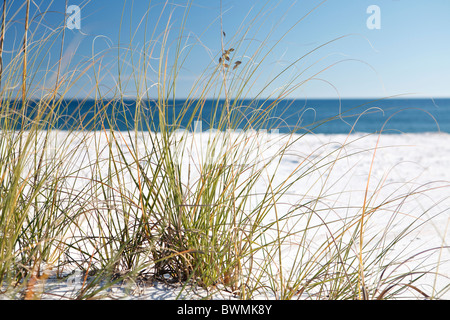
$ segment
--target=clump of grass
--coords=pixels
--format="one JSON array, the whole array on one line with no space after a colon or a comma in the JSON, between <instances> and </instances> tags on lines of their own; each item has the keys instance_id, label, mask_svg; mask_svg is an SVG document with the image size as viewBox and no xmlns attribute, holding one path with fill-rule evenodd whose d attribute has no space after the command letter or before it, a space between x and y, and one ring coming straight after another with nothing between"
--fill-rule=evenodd
<instances>
[{"instance_id":1,"label":"clump of grass","mask_svg":"<svg viewBox=\"0 0 450 320\"><path fill-rule=\"evenodd\" d=\"M82 270L81 286L69 298L102 298L106 289L120 282L170 281L183 283L185 292L198 285L212 293L228 291L243 299L262 297L282 299L394 299L406 290L428 298L439 298L448 290L425 292L418 284L423 277L437 271L442 258L430 266L415 258L443 252L445 246L408 254L404 248L392 261L390 252L425 222L438 203L434 203L399 231L394 228L396 220L409 214L404 209L408 203L436 188L447 188L446 184L417 187L404 192L407 182L391 192L384 179L372 190L370 170L367 185L361 188L362 198L354 204L343 190L336 190L336 184L351 174L351 167L340 166L363 154L376 154L378 144L355 151L350 147L371 136L348 135L338 147L331 148L325 143L318 150L304 151L302 143L313 135L293 131L286 135L264 133L270 132L273 110L295 89L313 79L317 74L304 78L303 71L273 94L267 92L270 84L308 56L336 39L308 52L271 78L246 106L242 103L249 95L265 61L281 39L270 45L270 33L256 46L247 36L270 16L265 7L232 35L225 33L222 23L219 34L221 46L215 49L216 55L194 83L188 97L180 103L176 98L177 80L198 42L186 43L185 28L191 6L186 7L177 31L173 31L171 14L168 21L162 21L168 6L166 2L154 30L149 32L149 11L141 20L140 26L146 29L143 47L135 49L133 42L99 53L66 73L61 72L62 51L56 66L56 81L33 105L30 97L38 95L48 75L38 80L41 58L60 36L64 47L64 25L43 36L36 30L25 37L23 54L13 58L1 73L2 85L0 159L0 281L3 294L31 299L45 296L36 286L54 276L64 282L69 271ZM87 114L64 116L73 101L65 97L87 73L92 73L94 101L82 100L78 105L89 109ZM102 65L103 57L117 53L118 81L112 99L102 96L102 73L112 72ZM204 115L206 98L214 102L208 134L198 129ZM137 93L131 117L120 117L130 113L124 91L131 82ZM371 221L378 215L388 218L384 229L372 231ZM22 100L12 88L13 83L21 83ZM127 64L131 64L131 77L123 77ZM62 133L58 129L62 122L70 128ZM296 165L286 169L286 161L294 161ZM7 22L2 29L2 40L8 26ZM156 96L150 94L150 88L155 88ZM397 233L392 239L390 229Z\"/></svg>"}]
</instances>

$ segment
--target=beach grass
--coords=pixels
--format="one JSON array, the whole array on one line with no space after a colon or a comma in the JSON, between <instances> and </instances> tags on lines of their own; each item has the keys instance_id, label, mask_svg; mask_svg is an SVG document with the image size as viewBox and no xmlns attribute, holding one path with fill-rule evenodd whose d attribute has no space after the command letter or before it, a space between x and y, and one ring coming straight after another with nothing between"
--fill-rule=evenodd
<instances>
[{"instance_id":1,"label":"beach grass","mask_svg":"<svg viewBox=\"0 0 450 320\"><path fill-rule=\"evenodd\" d=\"M156 25L149 23L151 9L138 19L144 31L143 46L121 45L120 36L126 27L120 24L118 44L105 51L97 52L79 64L62 69L65 25L42 33L45 13L33 18L28 15L30 0L23 3L26 8L23 42L12 59L1 68L0 211L0 295L12 299L40 299L44 297L71 299L108 298L108 290L115 286L150 287L155 281L178 284L180 298L199 287L207 291L203 298L229 294L240 299L396 299L407 296L437 300L448 292L449 286L436 287L440 265L448 262L440 254L448 248L444 234L441 246L409 251L404 241L433 217L447 213L438 209L440 200L427 195L435 190L449 188L446 182L417 185L412 182L387 183L388 177L372 177L372 168L378 160L380 134L354 135L351 129L340 145L331 148L325 143L315 150L305 151L298 147L311 133L295 132L280 135L270 124L272 111L297 88L312 80L330 65L306 77L301 71L273 93L268 90L282 74L291 71L308 56L342 37L333 40L305 53L267 81L267 86L260 88L254 86L265 61L281 40L271 41L271 34L259 35L260 26L271 16L269 5L244 22L235 34L225 33L225 26L220 22L220 47L210 49L214 56L194 83L189 95L181 105L175 105L178 76L189 62L193 47L202 45L201 40L187 43L186 21L189 17L190 4L176 9L183 11L181 22L172 21L170 2L164 3ZM352 173L345 164L362 155L373 157L366 182L352 201L347 191L334 187ZM94 97L94 103L81 98L79 105L92 106L87 115L74 114L69 130L58 130L72 88ZM64 296L46 292L45 282L65 283L78 271L81 285ZM119 114L128 112L126 91L131 87L136 91L135 113L123 123L118 123ZM7 37L15 14L3 2L2 40ZM206 98L217 102L212 113L217 122L207 125L201 121ZM117 72L116 86L104 91L102 81L110 72ZM429 200L420 215L408 212L410 203L420 203L422 198ZM55 64L44 65L51 48L60 47L60 56ZM102 64L106 56L115 56L115 64ZM149 113L146 100L154 103L157 112ZM353 150L352 146L367 140L366 148ZM385 222L382 226L371 224L380 215ZM424 288L420 282L431 275L430 286ZM240 102L251 97L251 104L244 106ZM30 112L31 100L38 101ZM405 221L398 230L398 221ZM320 55L310 67L321 60ZM90 82L83 81L88 74Z\"/></svg>"}]
</instances>

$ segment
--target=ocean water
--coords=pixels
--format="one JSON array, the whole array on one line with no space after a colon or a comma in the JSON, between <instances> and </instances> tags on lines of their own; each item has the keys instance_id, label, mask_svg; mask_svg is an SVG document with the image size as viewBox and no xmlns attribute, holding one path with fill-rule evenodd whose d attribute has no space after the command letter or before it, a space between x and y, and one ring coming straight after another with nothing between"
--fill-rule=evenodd
<instances>
[{"instance_id":1,"label":"ocean water","mask_svg":"<svg viewBox=\"0 0 450 320\"><path fill-rule=\"evenodd\" d=\"M99 101L89 100L64 100L58 111L57 121L53 125L56 129L67 130L75 127L90 130L114 127L119 130L131 130L158 131L161 117L170 125L176 128L194 130L192 121L201 121L203 131L212 128L222 130L225 124L219 121L221 112L229 111L233 129L276 130L281 133L297 132L302 133L308 132L332 134L338 133L361 132L404 133L445 132L450 133L450 99L383 99L379 100L369 99L327 99L295 100L290 99L279 102L275 100L244 100L232 101L227 109L224 100L193 100L188 106L185 100L168 101L164 110L158 109L155 101L145 101L139 106L141 118L136 118L136 101L103 100ZM30 119L34 117L37 101L30 102L27 112Z\"/></svg>"}]
</instances>

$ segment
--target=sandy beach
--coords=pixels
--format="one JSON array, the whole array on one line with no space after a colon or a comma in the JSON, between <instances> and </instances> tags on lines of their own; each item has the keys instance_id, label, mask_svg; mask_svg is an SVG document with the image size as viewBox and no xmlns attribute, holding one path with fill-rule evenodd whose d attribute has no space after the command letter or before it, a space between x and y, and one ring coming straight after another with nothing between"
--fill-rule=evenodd
<instances>
[{"instance_id":1,"label":"sandy beach","mask_svg":"<svg viewBox=\"0 0 450 320\"><path fill-rule=\"evenodd\" d=\"M283 261L282 272L287 273L298 268L297 243L309 243L312 253L315 246L341 233L346 221L358 221L363 205L382 209L367 213L363 242L369 246L373 245L372 251L387 250L379 244L388 243L400 235L408 224L413 224L413 228L389 249L382 264L388 267L383 271L377 270L373 280L390 272L399 273L402 269L428 272L414 286L430 292L448 287L450 272L450 251L448 244L450 217L450 169L450 135L442 133L375 135L354 134L350 135L307 135L303 136L260 133L254 132L250 134L261 142L252 161L259 158L261 166L265 160L274 157L280 160L267 167L267 171L276 170L274 185L281 184L293 175L304 175L278 200L276 205L266 217L268 223L276 221L276 217L288 216L294 207L298 210L312 199L321 199L315 203L317 214L306 221L309 225L317 225L317 231L307 235L310 239L302 239L305 220L298 214L283 220L282 227L290 236L281 246L281 254ZM94 150L108 145L108 133L56 132L54 141L71 141L72 145L65 145L64 152L72 155L72 170L78 170L85 175L85 180L78 176L71 185L70 178L66 182L75 189L86 191L96 169L107 170L107 166L100 166L94 170L89 166L90 162L99 163L104 154ZM156 283L131 283L114 285L103 292L105 298L146 299L198 299L212 294L212 298L223 299L234 298L233 294L213 287L210 291L199 288L182 288L181 284ZM207 146L211 133L190 133L180 151L179 163L183 171L182 176L191 181L195 181L203 146ZM84 276L78 272L62 280L50 279L45 282L42 299L52 299L71 296L82 287ZM254 204L267 187L263 176L255 188ZM276 293L261 291L254 297L266 299L277 299ZM124 146L137 137L117 133L116 139L122 140ZM278 154L278 148L289 141L293 142L282 156ZM150 133L139 133L138 141L146 141ZM149 146L148 142L138 144L142 149L142 155ZM342 238L351 238L351 230L345 229ZM235 142L242 138L242 133L233 133ZM295 298L315 299L310 295L301 295ZM438 270L433 269L435 261L440 261ZM404 292L405 299L411 297L412 292ZM358 239L353 249L358 252ZM265 259L257 254L253 259ZM394 261L408 261L404 265ZM443 298L450 298L448 290ZM377 286L375 282L366 286ZM437 270L441 276L434 275ZM389 266L391 258L394 264ZM105 155L109 152L106 147Z\"/></svg>"}]
</instances>

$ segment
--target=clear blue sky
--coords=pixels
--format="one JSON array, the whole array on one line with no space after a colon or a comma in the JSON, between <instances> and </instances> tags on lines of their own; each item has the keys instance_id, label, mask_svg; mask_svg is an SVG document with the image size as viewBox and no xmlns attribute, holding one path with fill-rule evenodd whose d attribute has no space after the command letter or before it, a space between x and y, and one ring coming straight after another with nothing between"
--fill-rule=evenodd
<instances>
[{"instance_id":1,"label":"clear blue sky","mask_svg":"<svg viewBox=\"0 0 450 320\"><path fill-rule=\"evenodd\" d=\"M226 45L240 48L234 54L245 63L251 63L250 59L258 48L262 51L251 60L256 64L267 54L255 78L255 82L248 95L256 94L274 75L278 74L290 63L329 41L343 36L347 36L322 47L307 56L273 82L267 89L267 93L275 91L294 78L294 85L325 69L311 80L292 92L292 97L380 97L401 94L410 94L414 97L450 97L450 0L327 0L304 18L304 16L323 1L316 0L284 1L222 0L222 19ZM122 47L131 44L135 53L132 60L130 55L122 56L122 61L139 65L139 53L145 41L149 42L160 15L161 19L152 39L159 41L170 13L173 30L168 42L175 41L187 0L156 1L138 0L131 1L113 0L68 0L68 5L78 5L81 9L81 29L66 30L64 49L66 59L70 64L65 65L67 71L83 62L89 61L93 52L105 54L101 65L104 71L101 89L104 93L113 88L117 79L117 61L119 37ZM177 85L177 97L182 98L186 96L195 80L215 62L221 49L220 30L220 0L193 0L184 30L183 49L191 51L180 72ZM23 2L15 0L8 12L9 24L4 47L13 57L20 45L24 14L24 7L11 19L12 13L17 11ZM39 12L48 11L43 22L50 28L58 26L64 19L65 0L50 1L34 0L39 9L32 3L33 27L40 18ZM366 22L372 14L365 12L370 5L377 5L380 9L380 29L369 29ZM93 71L84 76L81 82L71 90L71 94L81 96L89 91L93 76ZM49 61L55 62L59 57L60 46L56 44L51 48ZM122 90L131 97L135 94L133 80ZM122 75L124 80L131 75L131 69L124 66ZM42 29L35 34L35 40L50 31ZM149 72L149 84L154 83L156 78ZM150 60L151 68L157 68L157 60ZM280 37L294 25L286 37ZM148 20L142 20L148 10ZM172 43L171 54L177 48ZM47 68L47 61L39 68ZM268 50L275 44L275 49Z\"/></svg>"}]
</instances>

